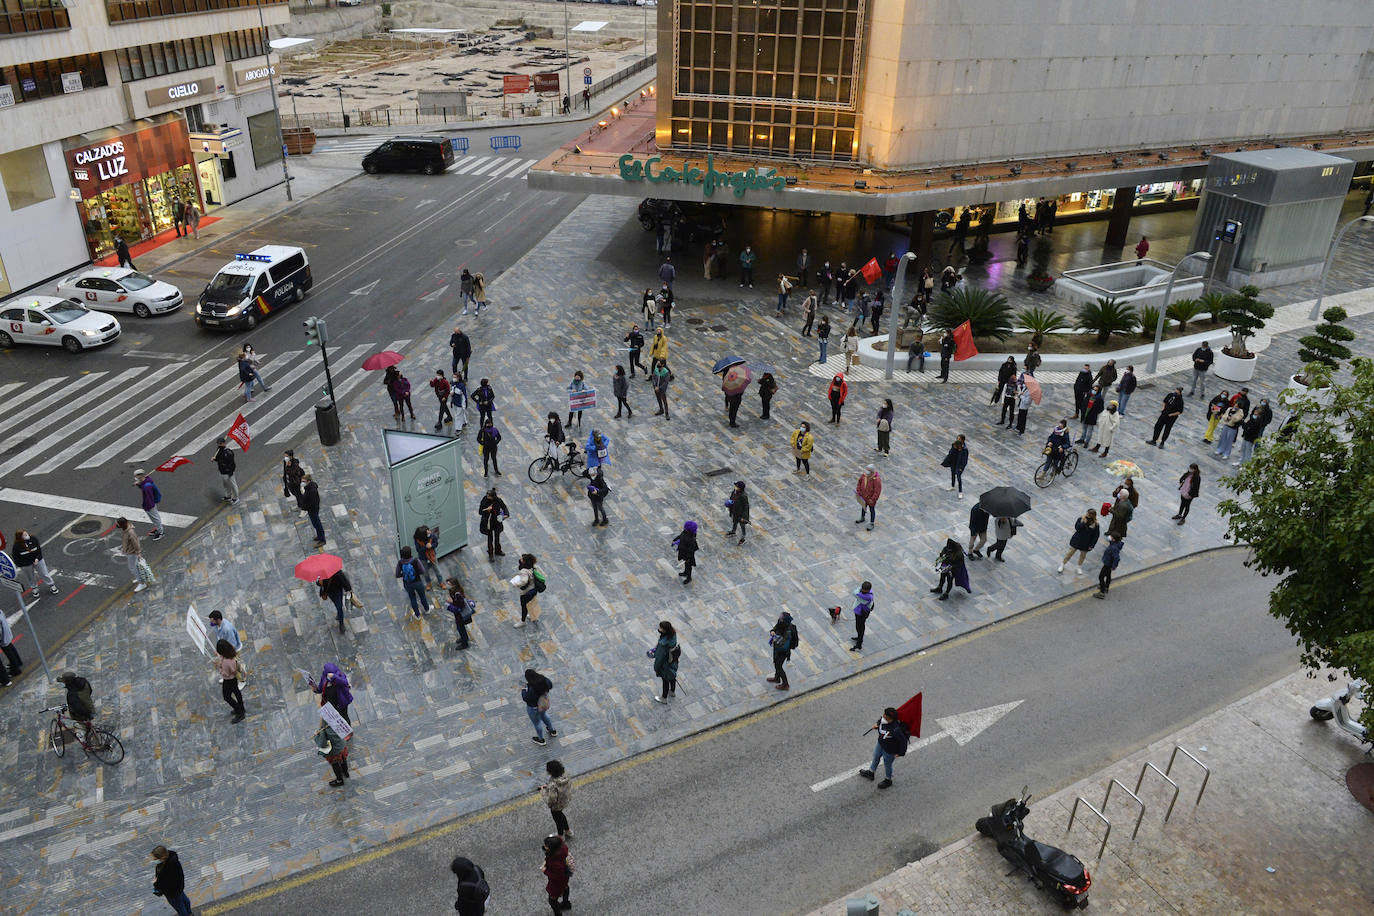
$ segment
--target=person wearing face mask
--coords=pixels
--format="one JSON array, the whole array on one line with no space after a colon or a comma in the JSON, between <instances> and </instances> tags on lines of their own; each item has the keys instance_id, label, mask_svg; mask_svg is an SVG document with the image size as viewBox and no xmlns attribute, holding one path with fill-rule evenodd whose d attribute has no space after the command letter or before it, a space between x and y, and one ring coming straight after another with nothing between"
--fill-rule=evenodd
<instances>
[{"instance_id":1,"label":"person wearing face mask","mask_svg":"<svg viewBox=\"0 0 1374 916\"><path fill-rule=\"evenodd\" d=\"M44 560L42 548L37 539L26 528L15 531L14 542L11 548L11 557L28 584L29 589L36 592L45 580L52 594L59 594L59 589Z\"/></svg>"},{"instance_id":2,"label":"person wearing face mask","mask_svg":"<svg viewBox=\"0 0 1374 916\"><path fill-rule=\"evenodd\" d=\"M1106 458L1114 441L1115 433L1119 427L1121 418L1118 409L1118 404L1117 400L1111 400L1106 409L1098 418L1097 427L1097 440L1089 451L1097 454L1101 448L1099 457Z\"/></svg>"}]
</instances>

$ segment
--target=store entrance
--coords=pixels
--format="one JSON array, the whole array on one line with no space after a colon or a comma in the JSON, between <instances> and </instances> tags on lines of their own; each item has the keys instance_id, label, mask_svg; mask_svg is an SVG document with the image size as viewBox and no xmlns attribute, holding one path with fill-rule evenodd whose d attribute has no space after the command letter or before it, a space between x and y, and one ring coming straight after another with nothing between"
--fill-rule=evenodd
<instances>
[{"instance_id":1,"label":"store entrance","mask_svg":"<svg viewBox=\"0 0 1374 916\"><path fill-rule=\"evenodd\" d=\"M197 200L196 177L187 163L147 179L109 189L82 201L86 233L93 259L97 260L114 252L115 235L122 236L130 246L174 228L173 207L178 199L189 205Z\"/></svg>"},{"instance_id":2,"label":"store entrance","mask_svg":"<svg viewBox=\"0 0 1374 916\"><path fill-rule=\"evenodd\" d=\"M197 160L197 169L201 188L203 192L205 209L216 208L223 204L224 196L220 176L219 160L215 155Z\"/></svg>"}]
</instances>

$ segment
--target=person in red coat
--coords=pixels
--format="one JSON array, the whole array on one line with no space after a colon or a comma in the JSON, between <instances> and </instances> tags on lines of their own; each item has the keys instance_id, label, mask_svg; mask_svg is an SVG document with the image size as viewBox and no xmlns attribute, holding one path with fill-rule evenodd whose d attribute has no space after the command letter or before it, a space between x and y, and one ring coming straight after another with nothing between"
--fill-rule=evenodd
<instances>
[{"instance_id":1,"label":"person in red coat","mask_svg":"<svg viewBox=\"0 0 1374 916\"><path fill-rule=\"evenodd\" d=\"M847 383L842 373L837 373L833 378L827 389L827 396L831 406L831 422L840 423L842 407L847 397Z\"/></svg>"},{"instance_id":2,"label":"person in red coat","mask_svg":"<svg viewBox=\"0 0 1374 916\"><path fill-rule=\"evenodd\" d=\"M546 891L549 904L554 914L560 914L571 907L569 896L570 878L574 871L569 849L563 838L557 834L551 834L544 839L543 846L545 857L543 872L547 876Z\"/></svg>"}]
</instances>

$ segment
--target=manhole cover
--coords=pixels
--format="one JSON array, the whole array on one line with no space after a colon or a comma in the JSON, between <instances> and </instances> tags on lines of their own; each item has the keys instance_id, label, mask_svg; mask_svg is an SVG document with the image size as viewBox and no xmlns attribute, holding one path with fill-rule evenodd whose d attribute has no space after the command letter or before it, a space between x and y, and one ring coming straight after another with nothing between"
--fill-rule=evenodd
<instances>
[{"instance_id":1,"label":"manhole cover","mask_svg":"<svg viewBox=\"0 0 1374 916\"><path fill-rule=\"evenodd\" d=\"M719 468L706 472L705 476L709 478L722 476L731 473L731 467L725 467Z\"/></svg>"},{"instance_id":2,"label":"manhole cover","mask_svg":"<svg viewBox=\"0 0 1374 916\"><path fill-rule=\"evenodd\" d=\"M102 529L102 521L95 519L87 519L75 523L69 527L69 531L76 536L86 536L97 532Z\"/></svg>"},{"instance_id":3,"label":"manhole cover","mask_svg":"<svg viewBox=\"0 0 1374 916\"><path fill-rule=\"evenodd\" d=\"M699 325L704 323L704 319L700 318L688 318L687 321L688 324Z\"/></svg>"},{"instance_id":4,"label":"manhole cover","mask_svg":"<svg viewBox=\"0 0 1374 916\"><path fill-rule=\"evenodd\" d=\"M710 330L717 332L725 332L729 330L728 326L724 325L709 325Z\"/></svg>"},{"instance_id":5,"label":"manhole cover","mask_svg":"<svg viewBox=\"0 0 1374 916\"><path fill-rule=\"evenodd\" d=\"M523 307L520 305L509 305L506 310L511 311L519 310Z\"/></svg>"}]
</instances>

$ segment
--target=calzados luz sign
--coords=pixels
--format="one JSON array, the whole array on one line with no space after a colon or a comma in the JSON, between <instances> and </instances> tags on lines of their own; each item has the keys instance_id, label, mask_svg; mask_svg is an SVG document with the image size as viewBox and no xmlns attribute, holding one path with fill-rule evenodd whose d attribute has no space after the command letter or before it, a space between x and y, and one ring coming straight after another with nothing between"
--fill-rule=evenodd
<instances>
[{"instance_id":1,"label":"calzados luz sign","mask_svg":"<svg viewBox=\"0 0 1374 916\"><path fill-rule=\"evenodd\" d=\"M743 197L747 190L784 190L787 183L786 178L771 167L761 171L754 168L733 172L722 172L715 169L713 154L707 154L705 169L690 165L690 160L685 161L681 170L668 165L657 169L661 161L660 157L651 157L641 162L629 153L618 160L620 178L626 181L658 183L673 182L702 187L704 196L710 197L716 188L732 188L735 197Z\"/></svg>"},{"instance_id":2,"label":"calzados luz sign","mask_svg":"<svg viewBox=\"0 0 1374 916\"><path fill-rule=\"evenodd\" d=\"M89 180L89 173L85 167L91 164L96 165L98 175L101 180L109 180L128 173L127 158L124 154L125 148L121 139L109 143L77 151L73 156L73 163L77 167L75 177L81 181Z\"/></svg>"}]
</instances>

